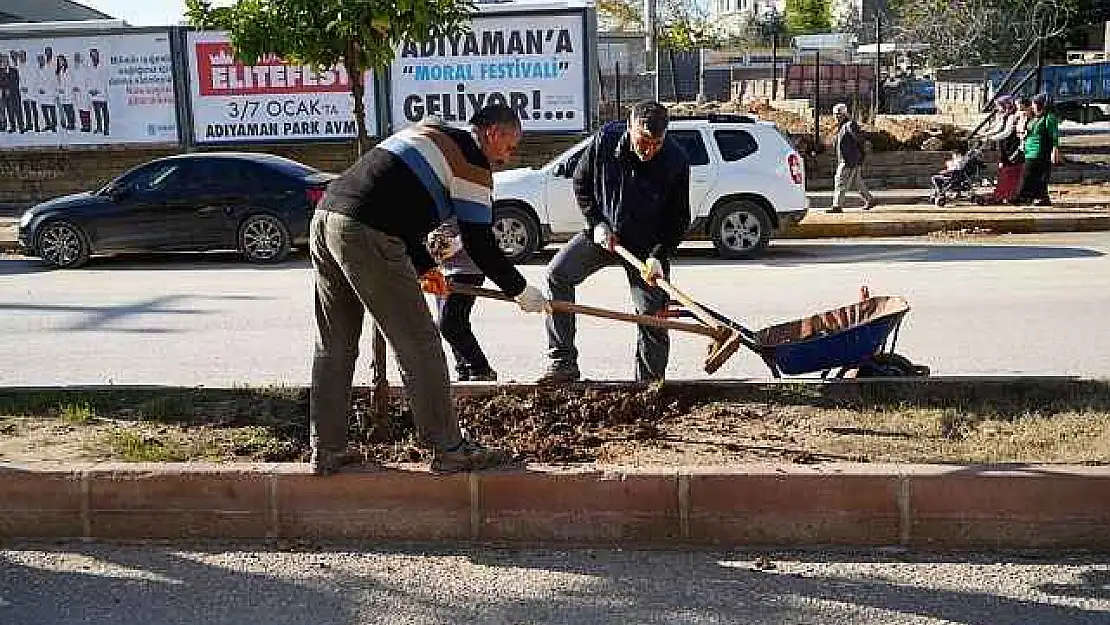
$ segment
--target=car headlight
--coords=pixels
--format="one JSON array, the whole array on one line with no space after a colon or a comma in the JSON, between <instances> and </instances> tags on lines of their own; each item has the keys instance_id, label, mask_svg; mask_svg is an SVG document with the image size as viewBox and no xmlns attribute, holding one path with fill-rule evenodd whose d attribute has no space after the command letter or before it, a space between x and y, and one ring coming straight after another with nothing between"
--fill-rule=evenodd
<instances>
[{"instance_id":1,"label":"car headlight","mask_svg":"<svg viewBox=\"0 0 1110 625\"><path fill-rule=\"evenodd\" d=\"M29 209L24 211L20 218L19 225L20 229L26 228L30 223L35 213Z\"/></svg>"}]
</instances>

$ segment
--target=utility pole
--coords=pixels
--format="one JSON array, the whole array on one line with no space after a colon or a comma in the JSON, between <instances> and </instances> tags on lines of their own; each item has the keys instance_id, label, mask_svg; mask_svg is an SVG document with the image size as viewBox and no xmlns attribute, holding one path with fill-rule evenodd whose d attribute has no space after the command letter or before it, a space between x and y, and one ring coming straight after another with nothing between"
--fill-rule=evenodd
<instances>
[{"instance_id":1,"label":"utility pole","mask_svg":"<svg viewBox=\"0 0 1110 625\"><path fill-rule=\"evenodd\" d=\"M813 109L814 131L814 154L822 152L820 134L820 76L821 72L820 53L820 49L814 49L814 56L815 69L814 78L814 104Z\"/></svg>"},{"instance_id":2,"label":"utility pole","mask_svg":"<svg viewBox=\"0 0 1110 625\"><path fill-rule=\"evenodd\" d=\"M1035 94L1041 93L1045 91L1043 87L1044 55L1044 37L1038 32L1038 39L1036 55L1036 72L1034 90Z\"/></svg>"},{"instance_id":3,"label":"utility pole","mask_svg":"<svg viewBox=\"0 0 1110 625\"><path fill-rule=\"evenodd\" d=\"M873 118L877 117L881 110L882 105L881 92L881 52L882 40L881 15L876 8L875 17L875 41L874 82L872 112Z\"/></svg>"},{"instance_id":4,"label":"utility pole","mask_svg":"<svg viewBox=\"0 0 1110 625\"><path fill-rule=\"evenodd\" d=\"M777 70L777 63L778 59L777 52L777 43L779 26L777 9L772 9L771 17L772 23L772 69L771 74L772 82L771 101L777 100L777 83L778 79Z\"/></svg>"},{"instance_id":5,"label":"utility pole","mask_svg":"<svg viewBox=\"0 0 1110 625\"><path fill-rule=\"evenodd\" d=\"M651 63L653 74L653 92L655 101L660 101L660 59L658 40L658 30L656 22L656 0L644 0L644 14L645 44L646 50L652 57Z\"/></svg>"}]
</instances>

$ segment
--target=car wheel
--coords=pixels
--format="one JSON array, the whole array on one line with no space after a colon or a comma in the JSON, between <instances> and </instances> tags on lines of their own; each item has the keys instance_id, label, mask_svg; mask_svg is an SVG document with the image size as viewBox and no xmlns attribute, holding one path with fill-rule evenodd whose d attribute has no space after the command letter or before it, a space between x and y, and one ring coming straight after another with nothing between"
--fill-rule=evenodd
<instances>
[{"instance_id":1,"label":"car wheel","mask_svg":"<svg viewBox=\"0 0 1110 625\"><path fill-rule=\"evenodd\" d=\"M86 263L89 257L90 249L84 232L77 226L69 222L59 220L48 222L41 226L37 235L35 249L37 254L44 262L53 267L62 269L79 267Z\"/></svg>"},{"instance_id":2,"label":"car wheel","mask_svg":"<svg viewBox=\"0 0 1110 625\"><path fill-rule=\"evenodd\" d=\"M742 200L725 204L716 209L710 223L710 236L718 253L722 258L731 259L749 258L758 254L766 248L770 239L772 228L768 215L763 208L751 201Z\"/></svg>"},{"instance_id":3,"label":"car wheel","mask_svg":"<svg viewBox=\"0 0 1110 625\"><path fill-rule=\"evenodd\" d=\"M503 205L494 208L493 233L498 246L508 259L515 264L526 261L540 249L540 232L538 224L528 211L520 207Z\"/></svg>"},{"instance_id":4,"label":"car wheel","mask_svg":"<svg viewBox=\"0 0 1110 625\"><path fill-rule=\"evenodd\" d=\"M243 222L239 232L239 249L247 261L255 263L276 263L285 260L291 252L291 237L288 229L280 219L268 214L257 214L249 217Z\"/></svg>"}]
</instances>

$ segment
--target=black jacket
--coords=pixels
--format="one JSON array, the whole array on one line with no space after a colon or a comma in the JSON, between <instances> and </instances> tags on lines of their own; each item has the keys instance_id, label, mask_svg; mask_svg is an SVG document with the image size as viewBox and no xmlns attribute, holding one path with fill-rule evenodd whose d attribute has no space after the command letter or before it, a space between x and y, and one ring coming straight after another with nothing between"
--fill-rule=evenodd
<instances>
[{"instance_id":1,"label":"black jacket","mask_svg":"<svg viewBox=\"0 0 1110 625\"><path fill-rule=\"evenodd\" d=\"M862 131L854 120L845 120L840 123L836 140L836 151L838 160L850 167L858 167L864 162L864 144L865 140L862 135Z\"/></svg>"},{"instance_id":2,"label":"black jacket","mask_svg":"<svg viewBox=\"0 0 1110 625\"><path fill-rule=\"evenodd\" d=\"M574 188L577 201L591 230L599 221L608 223L623 246L641 258L650 255L662 260L674 253L688 230L691 218L689 199L690 166L682 149L668 137L662 149L649 161L643 162L633 153L625 123L612 122L601 128L581 156L574 174Z\"/></svg>"}]
</instances>

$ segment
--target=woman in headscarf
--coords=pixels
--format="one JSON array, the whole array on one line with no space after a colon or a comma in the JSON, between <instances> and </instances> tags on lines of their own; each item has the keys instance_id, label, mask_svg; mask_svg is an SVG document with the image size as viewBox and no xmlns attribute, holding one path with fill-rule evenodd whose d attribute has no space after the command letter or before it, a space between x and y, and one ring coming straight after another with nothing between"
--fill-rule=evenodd
<instances>
[{"instance_id":1,"label":"woman in headscarf","mask_svg":"<svg viewBox=\"0 0 1110 625\"><path fill-rule=\"evenodd\" d=\"M997 203L1010 203L1016 194L1021 180L1023 167L1023 153L1018 131L1019 116L1015 100L1012 96L1002 96L996 100L996 107L998 124L995 131L984 138L997 143L1000 161L998 166L997 183L993 193L993 201Z\"/></svg>"},{"instance_id":2,"label":"woman in headscarf","mask_svg":"<svg viewBox=\"0 0 1110 625\"><path fill-rule=\"evenodd\" d=\"M1029 203L1040 206L1047 206L1051 204L1048 193L1048 185L1053 157L1059 157L1057 151L1059 140L1058 119L1048 109L1048 96L1042 93L1034 97L1032 103L1033 118L1029 122L1023 145L1025 161L1020 191L1014 203Z\"/></svg>"}]
</instances>

